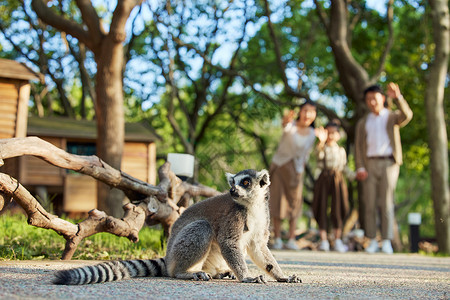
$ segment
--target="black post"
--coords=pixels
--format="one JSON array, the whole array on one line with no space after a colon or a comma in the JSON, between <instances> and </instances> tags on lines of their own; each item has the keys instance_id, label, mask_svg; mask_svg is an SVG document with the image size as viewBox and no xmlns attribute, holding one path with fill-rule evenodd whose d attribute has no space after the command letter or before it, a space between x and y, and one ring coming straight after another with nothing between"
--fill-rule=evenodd
<instances>
[{"instance_id":1,"label":"black post","mask_svg":"<svg viewBox=\"0 0 450 300\"><path fill-rule=\"evenodd\" d=\"M410 252L413 253L417 253L419 249L420 232L419 229L421 222L421 214L419 213L409 213L408 216L408 222L410 226Z\"/></svg>"},{"instance_id":2,"label":"black post","mask_svg":"<svg viewBox=\"0 0 450 300\"><path fill-rule=\"evenodd\" d=\"M410 252L413 253L417 253L419 249L418 242L419 244L419 225L410 225Z\"/></svg>"}]
</instances>

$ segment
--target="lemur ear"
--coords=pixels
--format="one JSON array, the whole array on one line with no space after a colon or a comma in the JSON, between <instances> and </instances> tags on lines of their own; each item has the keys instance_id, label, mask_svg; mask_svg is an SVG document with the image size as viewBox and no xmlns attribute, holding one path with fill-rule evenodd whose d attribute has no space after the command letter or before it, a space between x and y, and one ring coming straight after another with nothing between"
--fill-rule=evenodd
<instances>
[{"instance_id":1,"label":"lemur ear","mask_svg":"<svg viewBox=\"0 0 450 300\"><path fill-rule=\"evenodd\" d=\"M227 181L231 188L234 184L234 179L233 179L235 175L236 174L226 173L225 173L227 180Z\"/></svg>"},{"instance_id":2,"label":"lemur ear","mask_svg":"<svg viewBox=\"0 0 450 300\"><path fill-rule=\"evenodd\" d=\"M260 187L262 188L262 187L270 185L270 179L269 172L265 169L264 169L257 173L257 178L259 182Z\"/></svg>"}]
</instances>

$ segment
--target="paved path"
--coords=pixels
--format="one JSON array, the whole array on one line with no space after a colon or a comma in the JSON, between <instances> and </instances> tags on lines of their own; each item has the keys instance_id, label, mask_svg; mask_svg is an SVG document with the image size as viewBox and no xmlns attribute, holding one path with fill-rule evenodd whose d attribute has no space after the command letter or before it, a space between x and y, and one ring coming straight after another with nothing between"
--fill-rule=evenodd
<instances>
[{"instance_id":1,"label":"paved path","mask_svg":"<svg viewBox=\"0 0 450 300\"><path fill-rule=\"evenodd\" d=\"M91 261L12 261L0 262L0 299L163 299L366 299L450 299L450 257L441 258L420 256L415 254L396 254L392 255L356 253L328 253L303 251L299 252L285 251L273 251L276 257L286 274L296 273L303 280L303 284L289 284L273 282L266 284L245 284L230 280L214 280L206 282L199 282L176 280L168 278L140 278L111 283L83 286L56 286L51 284L52 273L56 270L87 264L96 263ZM259 273L252 263L249 268L255 275Z\"/></svg>"}]
</instances>

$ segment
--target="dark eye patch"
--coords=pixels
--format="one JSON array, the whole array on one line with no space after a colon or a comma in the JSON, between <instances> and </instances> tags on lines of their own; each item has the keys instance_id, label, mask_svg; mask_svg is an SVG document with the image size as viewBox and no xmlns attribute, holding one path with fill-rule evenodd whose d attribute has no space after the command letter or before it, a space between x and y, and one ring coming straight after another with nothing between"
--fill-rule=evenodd
<instances>
[{"instance_id":1,"label":"dark eye patch","mask_svg":"<svg viewBox=\"0 0 450 300\"><path fill-rule=\"evenodd\" d=\"M241 186L246 188L247 187L251 184L251 179L247 177L243 179L240 182L240 184Z\"/></svg>"}]
</instances>

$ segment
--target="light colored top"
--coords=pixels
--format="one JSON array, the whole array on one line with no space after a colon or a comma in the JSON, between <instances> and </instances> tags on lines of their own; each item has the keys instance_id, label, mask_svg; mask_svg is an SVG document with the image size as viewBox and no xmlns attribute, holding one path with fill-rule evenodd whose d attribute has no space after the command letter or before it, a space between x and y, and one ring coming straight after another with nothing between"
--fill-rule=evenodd
<instances>
[{"instance_id":1,"label":"light colored top","mask_svg":"<svg viewBox=\"0 0 450 300\"><path fill-rule=\"evenodd\" d=\"M389 115L389 111L385 108L378 114L380 115L376 115L373 113L369 113L365 126L366 132L367 153L367 157L388 156L392 155L393 151L389 137L387 131L387 124Z\"/></svg>"},{"instance_id":2,"label":"light colored top","mask_svg":"<svg viewBox=\"0 0 450 300\"><path fill-rule=\"evenodd\" d=\"M398 109L394 111L388 111L389 114L386 126L386 130L389 138L395 163L399 165L403 164L402 155L402 151L400 133L400 127L402 127L409 123L413 116L413 113L405 99L402 96L396 99L393 99ZM355 165L357 170L359 170L366 167L367 163L367 133L365 125L368 117L368 114L358 121L355 133Z\"/></svg>"},{"instance_id":3,"label":"light colored top","mask_svg":"<svg viewBox=\"0 0 450 300\"><path fill-rule=\"evenodd\" d=\"M296 125L294 121L286 125L283 130L283 134L277 149L272 159L272 163L281 166L290 161L294 160L296 171L298 173L303 173L306 161L309 157L310 153L315 141L315 133L313 128L309 127L309 131L307 135L300 134Z\"/></svg>"},{"instance_id":4,"label":"light colored top","mask_svg":"<svg viewBox=\"0 0 450 300\"><path fill-rule=\"evenodd\" d=\"M326 144L322 149L318 149L317 153L318 165L320 169L343 171L347 163L346 152L344 148L336 144L331 146Z\"/></svg>"},{"instance_id":5,"label":"light colored top","mask_svg":"<svg viewBox=\"0 0 450 300\"><path fill-rule=\"evenodd\" d=\"M347 158L345 149L337 144L332 146L325 144L322 148L318 148L317 150L318 168L322 170L326 169L327 170L334 170L342 172L349 180L354 180L356 173L352 171L348 168L347 162Z\"/></svg>"}]
</instances>

